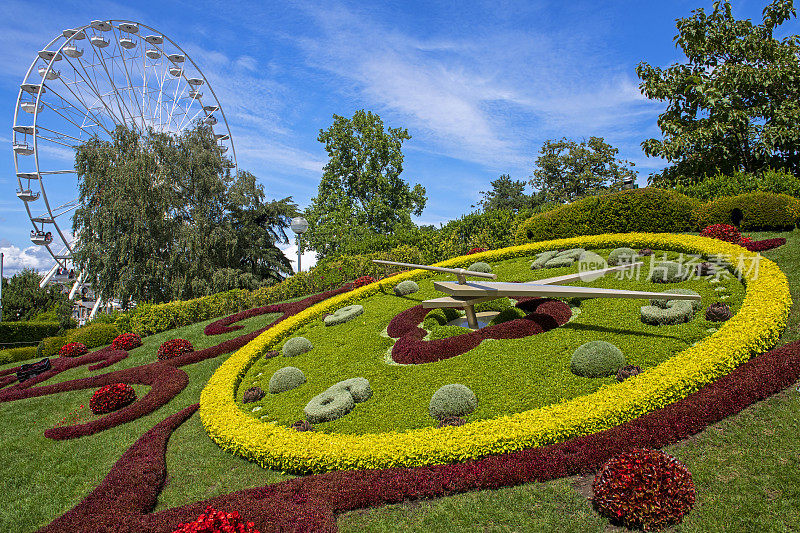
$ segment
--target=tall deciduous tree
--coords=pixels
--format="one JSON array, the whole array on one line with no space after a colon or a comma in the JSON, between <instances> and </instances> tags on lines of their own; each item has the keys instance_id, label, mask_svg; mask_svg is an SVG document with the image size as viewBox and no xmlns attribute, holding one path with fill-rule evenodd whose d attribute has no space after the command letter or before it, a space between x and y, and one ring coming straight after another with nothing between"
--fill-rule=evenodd
<instances>
[{"instance_id":1,"label":"tall deciduous tree","mask_svg":"<svg viewBox=\"0 0 800 533\"><path fill-rule=\"evenodd\" d=\"M570 202L587 195L620 189L625 179L635 179L637 174L631 168L634 164L624 160L618 160L616 156L619 150L606 143L602 137L590 137L588 141L584 140L579 143L563 138L559 141L547 140L541 148L530 183L536 189L546 194L547 201Z\"/></svg>"},{"instance_id":2,"label":"tall deciduous tree","mask_svg":"<svg viewBox=\"0 0 800 533\"><path fill-rule=\"evenodd\" d=\"M66 294L62 293L60 286L50 283L43 288L39 287L42 277L32 269L24 269L8 279L2 278L3 320L8 321L25 321L30 320L43 313L51 314L64 325L72 313L72 304Z\"/></svg>"},{"instance_id":3,"label":"tall deciduous tree","mask_svg":"<svg viewBox=\"0 0 800 533\"><path fill-rule=\"evenodd\" d=\"M73 229L80 237L74 256L76 263L89 272L94 286L105 298L119 298L126 306L131 300L162 302L178 298L185 299L208 294L220 287L231 288L232 284L246 288L282 279L284 273L291 272L291 264L275 246L275 242L288 242L284 231L297 207L288 199L264 204L264 191L251 174L243 171L236 176L231 175L232 162L223 156L209 127L201 125L178 136L150 131L145 135L123 128L118 128L110 142L94 138L77 149L75 166L79 176L80 205L73 220Z\"/></svg>"},{"instance_id":4,"label":"tall deciduous tree","mask_svg":"<svg viewBox=\"0 0 800 533\"><path fill-rule=\"evenodd\" d=\"M324 169L317 196L313 198L305 213L310 226L302 239L322 257L339 253L349 241L360 239L370 235L388 235L397 229L412 226L411 214L420 215L426 203L425 189L418 184L411 187L400 177L403 169L402 142L411 138L405 128L385 128L381 117L368 111L358 110L351 119L333 114L334 123L326 130L320 130L318 140L324 144L330 158Z\"/></svg>"},{"instance_id":5,"label":"tall deciduous tree","mask_svg":"<svg viewBox=\"0 0 800 533\"><path fill-rule=\"evenodd\" d=\"M661 157L672 163L664 172L650 176L651 183L664 187L678 183L689 184L717 173L730 175L737 171L756 173L770 167L800 174L800 37L795 35L779 40L772 36L776 28L796 15L792 0L773 0L763 11L763 24L755 25L749 20L734 20L730 1L715 1L710 15L702 9L693 10L690 17L677 20L676 44L686 56L686 62L663 69L641 62L637 68L642 93L648 98L667 102L667 110L657 119L664 140L648 139L641 143L646 155Z\"/></svg>"}]
</instances>

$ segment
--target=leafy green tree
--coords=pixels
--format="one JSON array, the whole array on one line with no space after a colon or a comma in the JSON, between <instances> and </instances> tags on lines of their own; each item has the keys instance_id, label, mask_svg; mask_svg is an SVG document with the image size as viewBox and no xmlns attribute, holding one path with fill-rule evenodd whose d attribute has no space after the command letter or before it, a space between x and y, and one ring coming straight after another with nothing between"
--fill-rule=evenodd
<instances>
[{"instance_id":1,"label":"leafy green tree","mask_svg":"<svg viewBox=\"0 0 800 533\"><path fill-rule=\"evenodd\" d=\"M502 174L498 179L490 182L492 189L488 191L481 191L480 194L484 197L478 202L484 212L501 209L511 211L516 213L522 210L534 208L544 202L544 195L540 193L535 193L532 195L525 194L524 190L526 185L526 181L512 180L510 176L506 174Z\"/></svg>"},{"instance_id":2,"label":"leafy green tree","mask_svg":"<svg viewBox=\"0 0 800 533\"><path fill-rule=\"evenodd\" d=\"M544 194L547 201L571 202L584 196L619 190L626 179L635 179L637 174L631 168L634 164L624 160L618 160L616 156L619 150L606 143L602 137L590 137L588 141L584 140L579 143L563 138L558 141L546 140L536 161L530 184Z\"/></svg>"},{"instance_id":3,"label":"leafy green tree","mask_svg":"<svg viewBox=\"0 0 800 533\"><path fill-rule=\"evenodd\" d=\"M674 39L686 57L686 62L663 69L641 62L636 70L641 80L640 89L647 98L667 102L667 110L659 116L658 122L664 140L648 139L641 144L647 156L664 158L672 164L662 172L650 176L650 183L660 186L671 186L677 183L689 184L718 173L730 175L737 171L757 173L769 167L778 170L783 169L797 175L800 171L800 36L794 35L778 40L772 36L776 28L796 15L792 0L773 0L763 11L763 24L755 25L749 20L737 20L733 18L730 2L717 0L710 15L702 9L693 10L690 17L677 20L678 35Z\"/></svg>"},{"instance_id":4,"label":"leafy green tree","mask_svg":"<svg viewBox=\"0 0 800 533\"><path fill-rule=\"evenodd\" d=\"M317 195L303 214L309 223L309 229L303 236L303 242L315 250L319 258L333 254L339 254L353 242L368 237L387 235L412 226L411 214L420 215L426 203L425 189L418 184L411 187L401 179L403 156L401 149L403 141L412 138L404 128L385 128L381 118L369 111L359 110L350 118L333 115L334 123L326 130L320 130L318 140L324 144L330 159L324 168Z\"/></svg>"},{"instance_id":5,"label":"leafy green tree","mask_svg":"<svg viewBox=\"0 0 800 533\"><path fill-rule=\"evenodd\" d=\"M231 174L232 162L223 156L209 127L201 125L178 136L150 131L146 135L120 127L109 142L94 138L77 149L75 166L79 176L80 205L73 220L73 230L81 236L74 253L75 262L90 273L90 281L104 298L119 298L126 307L131 300L159 302L196 297L211 293L215 286L230 287L232 279L242 288L275 282L291 271L291 264L274 244L288 241L285 230L297 207L288 199L265 203L263 189L248 172L242 171L235 176Z\"/></svg>"},{"instance_id":6,"label":"leafy green tree","mask_svg":"<svg viewBox=\"0 0 800 533\"><path fill-rule=\"evenodd\" d=\"M2 278L3 321L27 321L45 315L49 315L63 324L67 323L72 311L72 305L67 295L62 293L60 285L50 284L40 289L39 284L42 279L38 273L31 269L25 269L9 278Z\"/></svg>"}]
</instances>

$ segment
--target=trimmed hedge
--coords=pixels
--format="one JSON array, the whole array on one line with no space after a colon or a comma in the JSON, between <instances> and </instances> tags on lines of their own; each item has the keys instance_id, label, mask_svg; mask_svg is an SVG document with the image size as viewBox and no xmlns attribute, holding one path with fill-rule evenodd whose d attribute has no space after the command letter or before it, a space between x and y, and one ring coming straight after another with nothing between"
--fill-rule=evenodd
<instances>
[{"instance_id":1,"label":"trimmed hedge","mask_svg":"<svg viewBox=\"0 0 800 533\"><path fill-rule=\"evenodd\" d=\"M714 224L729 224L733 222L732 214L736 208L741 211L742 218L738 228L743 231L754 230L792 230L800 221L800 200L787 195L764 192L759 191L731 197L725 197L707 203L695 209L693 215L697 227L702 228Z\"/></svg>"},{"instance_id":2,"label":"trimmed hedge","mask_svg":"<svg viewBox=\"0 0 800 533\"><path fill-rule=\"evenodd\" d=\"M0 347L5 348L13 348L22 343L26 343L33 344L47 337L55 336L61 328L59 322L38 322L20 321L18 322L0 322Z\"/></svg>"},{"instance_id":3,"label":"trimmed hedge","mask_svg":"<svg viewBox=\"0 0 800 533\"><path fill-rule=\"evenodd\" d=\"M8 364L35 358L37 355L37 346L29 346L27 347L15 348L0 350L0 364Z\"/></svg>"},{"instance_id":4,"label":"trimmed hedge","mask_svg":"<svg viewBox=\"0 0 800 533\"><path fill-rule=\"evenodd\" d=\"M648 187L648 188L621 191L601 196L588 197L532 217L520 225L516 233L516 243L535 242L559 238L612 233L645 232L658 233L672 233L690 231L695 229L692 216L693 211L701 205L699 201L673 191Z\"/></svg>"},{"instance_id":5,"label":"trimmed hedge","mask_svg":"<svg viewBox=\"0 0 800 533\"><path fill-rule=\"evenodd\" d=\"M67 336L70 342L81 342L89 348L94 348L109 345L120 333L119 329L114 324L94 323L70 331Z\"/></svg>"}]
</instances>

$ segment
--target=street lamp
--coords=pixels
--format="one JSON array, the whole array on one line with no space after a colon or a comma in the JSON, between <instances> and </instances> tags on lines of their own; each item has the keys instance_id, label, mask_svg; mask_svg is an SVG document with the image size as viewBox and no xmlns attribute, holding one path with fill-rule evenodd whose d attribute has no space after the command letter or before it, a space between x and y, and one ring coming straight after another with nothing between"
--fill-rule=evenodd
<instances>
[{"instance_id":1,"label":"street lamp","mask_svg":"<svg viewBox=\"0 0 800 533\"><path fill-rule=\"evenodd\" d=\"M299 273L301 270L301 256L302 252L301 247L300 237L303 233L307 231L309 225L306 219L302 217L296 217L291 220L290 227L293 232L297 234L297 238L298 264L297 272Z\"/></svg>"}]
</instances>

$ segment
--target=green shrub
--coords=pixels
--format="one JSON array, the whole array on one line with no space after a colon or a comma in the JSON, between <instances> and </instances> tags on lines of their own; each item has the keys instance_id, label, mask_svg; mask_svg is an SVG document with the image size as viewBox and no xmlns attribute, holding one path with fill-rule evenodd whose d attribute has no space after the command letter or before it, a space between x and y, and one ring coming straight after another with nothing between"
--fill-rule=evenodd
<instances>
[{"instance_id":1,"label":"green shrub","mask_svg":"<svg viewBox=\"0 0 800 533\"><path fill-rule=\"evenodd\" d=\"M665 306L655 305L642 306L640 310L642 322L651 325L671 325L680 324L690 321L693 315L693 309L692 302L684 300L667 300ZM665 300L658 300L657 301L662 302Z\"/></svg>"},{"instance_id":2,"label":"green shrub","mask_svg":"<svg viewBox=\"0 0 800 533\"><path fill-rule=\"evenodd\" d=\"M550 211L536 215L519 225L515 235L515 240L517 244L584 235L634 232L675 233L695 230L692 215L693 210L700 205L699 201L672 191L648 187L648 188L621 191L601 196L588 197Z\"/></svg>"},{"instance_id":3,"label":"green shrub","mask_svg":"<svg viewBox=\"0 0 800 533\"><path fill-rule=\"evenodd\" d=\"M683 281L691 275L691 272L689 268L679 263L671 261L664 261L653 264L650 274L650 281L656 283L674 283Z\"/></svg>"},{"instance_id":4,"label":"green shrub","mask_svg":"<svg viewBox=\"0 0 800 533\"><path fill-rule=\"evenodd\" d=\"M276 394L290 390L298 387L306 382L306 378L303 372L299 369L295 367L283 367L274 373L269 382L269 392L272 394Z\"/></svg>"},{"instance_id":5,"label":"green shrub","mask_svg":"<svg viewBox=\"0 0 800 533\"><path fill-rule=\"evenodd\" d=\"M333 385L323 392L312 398L304 408L307 421L313 424L335 420L349 413L354 407L355 403L360 403L369 399L373 394L368 380L362 376L341 381Z\"/></svg>"},{"instance_id":6,"label":"green shrub","mask_svg":"<svg viewBox=\"0 0 800 533\"><path fill-rule=\"evenodd\" d=\"M502 323L508 321L526 317L526 313L522 310L516 307L510 307L500 311L498 315L497 315L490 321L489 325L493 325Z\"/></svg>"},{"instance_id":7,"label":"green shrub","mask_svg":"<svg viewBox=\"0 0 800 533\"><path fill-rule=\"evenodd\" d=\"M743 231L766 230L792 230L800 221L800 200L787 195L764 192L753 192L731 197L726 197L718 199L697 207L694 211L695 229L699 231L710 225L717 224L731 224L733 220L734 209L741 211L742 218L738 228Z\"/></svg>"},{"instance_id":8,"label":"green shrub","mask_svg":"<svg viewBox=\"0 0 800 533\"><path fill-rule=\"evenodd\" d=\"M324 322L326 326L333 326L341 324L353 319L359 315L363 314L364 310L363 306L359 305L350 305L339 309L324 318Z\"/></svg>"},{"instance_id":9,"label":"green shrub","mask_svg":"<svg viewBox=\"0 0 800 533\"><path fill-rule=\"evenodd\" d=\"M484 273L491 273L492 271L491 265L485 262L473 262L467 269L467 270Z\"/></svg>"},{"instance_id":10,"label":"green shrub","mask_svg":"<svg viewBox=\"0 0 800 533\"><path fill-rule=\"evenodd\" d=\"M34 358L37 356L38 350L38 346L29 346L25 347L22 347L0 350L0 364L5 364L14 363Z\"/></svg>"},{"instance_id":11,"label":"green shrub","mask_svg":"<svg viewBox=\"0 0 800 533\"><path fill-rule=\"evenodd\" d=\"M18 347L18 344L27 343L34 344L49 336L55 336L61 327L59 322L40 322L21 321L17 322L0 322L0 347Z\"/></svg>"},{"instance_id":12,"label":"green shrub","mask_svg":"<svg viewBox=\"0 0 800 533\"><path fill-rule=\"evenodd\" d=\"M441 387L434 393L429 404L429 415L435 419L442 420L451 416L463 417L474 411L478 405L476 394L463 384L449 384Z\"/></svg>"},{"instance_id":13,"label":"green shrub","mask_svg":"<svg viewBox=\"0 0 800 533\"><path fill-rule=\"evenodd\" d=\"M282 352L285 357L296 357L313 349L313 345L307 338L298 336L287 340L283 347Z\"/></svg>"},{"instance_id":14,"label":"green shrub","mask_svg":"<svg viewBox=\"0 0 800 533\"><path fill-rule=\"evenodd\" d=\"M44 339L38 344L36 357L40 358L49 357L53 357L57 356L62 346L72 341L66 336L62 336L60 337L49 337Z\"/></svg>"},{"instance_id":15,"label":"green shrub","mask_svg":"<svg viewBox=\"0 0 800 533\"><path fill-rule=\"evenodd\" d=\"M94 323L70 331L67 335L69 342L81 342L89 348L94 348L109 345L120 333L119 329L114 324L98 323Z\"/></svg>"},{"instance_id":16,"label":"green shrub","mask_svg":"<svg viewBox=\"0 0 800 533\"><path fill-rule=\"evenodd\" d=\"M699 296L699 293L690 289L685 289L678 288L674 289L668 289L661 292L675 294L692 295ZM657 299L649 299L650 305L659 307L665 310L668 306L670 301L681 301L679 300ZM696 312L702 309L702 300L683 300L691 304L692 310Z\"/></svg>"},{"instance_id":17,"label":"green shrub","mask_svg":"<svg viewBox=\"0 0 800 533\"><path fill-rule=\"evenodd\" d=\"M475 311L478 312L495 311L499 312L514 306L513 305L509 298L504 297L502 298L498 298L484 302L479 303L474 306Z\"/></svg>"},{"instance_id":18,"label":"green shrub","mask_svg":"<svg viewBox=\"0 0 800 533\"><path fill-rule=\"evenodd\" d=\"M624 247L613 249L609 254L607 262L609 266L613 266L632 263L638 259L638 252L630 248Z\"/></svg>"},{"instance_id":19,"label":"green shrub","mask_svg":"<svg viewBox=\"0 0 800 533\"><path fill-rule=\"evenodd\" d=\"M406 280L401 282L394 287L394 293L398 296L406 296L414 293L419 291L419 287L417 283L412 280Z\"/></svg>"},{"instance_id":20,"label":"green shrub","mask_svg":"<svg viewBox=\"0 0 800 533\"><path fill-rule=\"evenodd\" d=\"M545 267L545 264L556 256L559 252L556 250L552 250L539 253L534 260L531 265L531 269L540 269Z\"/></svg>"},{"instance_id":21,"label":"green shrub","mask_svg":"<svg viewBox=\"0 0 800 533\"><path fill-rule=\"evenodd\" d=\"M331 387L343 389L348 391L352 396L356 403L361 403L372 397L372 391L369 382L366 378L360 377L356 377L341 381Z\"/></svg>"},{"instance_id":22,"label":"green shrub","mask_svg":"<svg viewBox=\"0 0 800 533\"><path fill-rule=\"evenodd\" d=\"M473 330L461 326L449 325L445 325L441 326L435 326L430 331L429 340L438 340L464 334L470 333Z\"/></svg>"},{"instance_id":23,"label":"green shrub","mask_svg":"<svg viewBox=\"0 0 800 533\"><path fill-rule=\"evenodd\" d=\"M570 363L571 372L579 376L593 378L603 377L615 375L618 369L626 364L626 358L619 348L612 344L605 341L591 341L580 346L573 352Z\"/></svg>"},{"instance_id":24,"label":"green shrub","mask_svg":"<svg viewBox=\"0 0 800 533\"><path fill-rule=\"evenodd\" d=\"M676 192L705 201L752 192L760 191L787 195L800 198L800 179L790 173L780 170L768 169L757 174L741 172L735 172L731 175L718 174L714 176L707 176L696 184L684 185L678 184L673 188Z\"/></svg>"},{"instance_id":25,"label":"green shrub","mask_svg":"<svg viewBox=\"0 0 800 533\"><path fill-rule=\"evenodd\" d=\"M429 312L423 321L423 328L430 330L440 326L445 326L449 322L458 318L462 315L454 308L437 308Z\"/></svg>"}]
</instances>

